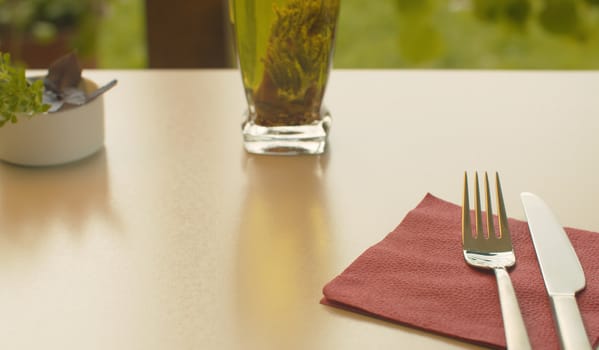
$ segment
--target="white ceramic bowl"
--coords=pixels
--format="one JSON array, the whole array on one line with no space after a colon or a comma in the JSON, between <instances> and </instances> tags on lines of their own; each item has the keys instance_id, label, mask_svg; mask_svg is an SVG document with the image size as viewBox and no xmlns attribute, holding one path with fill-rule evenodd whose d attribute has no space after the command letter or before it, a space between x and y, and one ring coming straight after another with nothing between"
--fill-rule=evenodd
<instances>
[{"instance_id":1,"label":"white ceramic bowl","mask_svg":"<svg viewBox=\"0 0 599 350\"><path fill-rule=\"evenodd\" d=\"M37 115L31 117L20 116L17 123L6 123L0 130L0 159L15 164L30 166L41 166L56 165L71 162L87 157L101 149L104 144L104 109L103 96L101 95L92 101L81 106L74 107L70 106L57 112ZM84 83L87 93L95 90L99 87L93 82L84 78Z\"/></svg>"}]
</instances>

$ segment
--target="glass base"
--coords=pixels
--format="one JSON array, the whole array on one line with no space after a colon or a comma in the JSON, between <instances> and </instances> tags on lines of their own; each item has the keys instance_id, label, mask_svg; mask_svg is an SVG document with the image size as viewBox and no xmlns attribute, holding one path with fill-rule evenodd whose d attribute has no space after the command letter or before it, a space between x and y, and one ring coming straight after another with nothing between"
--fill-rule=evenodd
<instances>
[{"instance_id":1,"label":"glass base","mask_svg":"<svg viewBox=\"0 0 599 350\"><path fill-rule=\"evenodd\" d=\"M321 154L325 151L328 134L331 122L331 118L329 112L324 112L322 119L318 122L307 125L285 126L273 126L269 127L258 125L248 119L243 123L242 128L244 142L244 146L247 152L257 154L282 155Z\"/></svg>"}]
</instances>

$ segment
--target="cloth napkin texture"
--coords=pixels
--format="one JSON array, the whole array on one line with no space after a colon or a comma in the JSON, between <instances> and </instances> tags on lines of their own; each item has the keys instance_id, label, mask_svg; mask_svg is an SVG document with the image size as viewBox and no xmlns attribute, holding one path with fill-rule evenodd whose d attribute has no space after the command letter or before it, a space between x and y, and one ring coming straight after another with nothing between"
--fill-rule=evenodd
<instances>
[{"instance_id":1,"label":"cloth napkin texture","mask_svg":"<svg viewBox=\"0 0 599 350\"><path fill-rule=\"evenodd\" d=\"M325 286L321 303L361 313L470 342L495 348L505 348L506 344L495 277L492 271L481 270L468 266L464 260L461 245L461 207L427 194L420 204L408 214L400 224L379 243L369 248L344 271ZM519 220L508 219L516 258L516 266L509 270L533 349L559 349L559 341L548 298L530 235L527 223ZM599 343L599 234L577 229L565 228L584 269L587 287L576 295L586 329L593 347Z\"/></svg>"}]
</instances>

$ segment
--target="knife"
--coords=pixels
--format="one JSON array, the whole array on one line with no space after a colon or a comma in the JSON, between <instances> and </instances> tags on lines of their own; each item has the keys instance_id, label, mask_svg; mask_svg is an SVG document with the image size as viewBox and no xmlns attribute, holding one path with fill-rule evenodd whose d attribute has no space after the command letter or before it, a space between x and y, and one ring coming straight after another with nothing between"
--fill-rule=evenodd
<instances>
[{"instance_id":1,"label":"knife","mask_svg":"<svg viewBox=\"0 0 599 350\"><path fill-rule=\"evenodd\" d=\"M591 349L591 347L575 297L575 293L585 288L585 276L581 265L568 237L562 227L557 221L547 204L540 198L533 193L521 193L521 197L544 282L551 301L552 309L556 322L562 349L575 350Z\"/></svg>"}]
</instances>

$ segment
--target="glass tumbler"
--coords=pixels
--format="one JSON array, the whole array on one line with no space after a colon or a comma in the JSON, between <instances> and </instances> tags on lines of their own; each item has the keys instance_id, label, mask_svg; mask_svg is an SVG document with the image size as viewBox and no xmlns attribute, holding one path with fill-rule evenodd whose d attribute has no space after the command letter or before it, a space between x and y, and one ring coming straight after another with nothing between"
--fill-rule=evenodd
<instances>
[{"instance_id":1,"label":"glass tumbler","mask_svg":"<svg viewBox=\"0 0 599 350\"><path fill-rule=\"evenodd\" d=\"M336 26L339 12L340 0L230 0L230 14L236 41L236 50L248 107L242 129L245 149L250 153L263 154L319 154L324 152L331 121L330 113L321 105L331 67Z\"/></svg>"}]
</instances>

